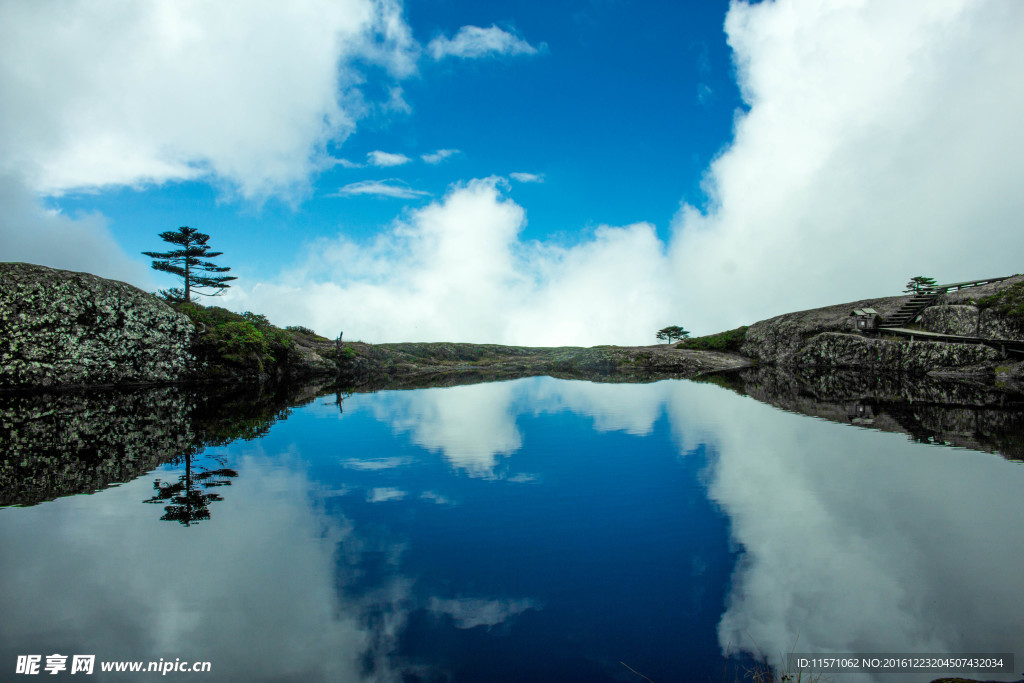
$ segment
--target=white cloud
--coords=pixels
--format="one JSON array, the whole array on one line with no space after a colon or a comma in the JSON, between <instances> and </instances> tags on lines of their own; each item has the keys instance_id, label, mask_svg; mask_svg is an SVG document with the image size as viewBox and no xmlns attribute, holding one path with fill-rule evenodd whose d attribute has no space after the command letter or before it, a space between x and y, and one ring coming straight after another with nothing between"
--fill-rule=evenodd
<instances>
[{"instance_id":1,"label":"white cloud","mask_svg":"<svg viewBox=\"0 0 1024 683\"><path fill-rule=\"evenodd\" d=\"M710 167L706 181L713 201L706 215L686 205L677 218L673 243L677 319L703 334L786 312L873 296L896 295L910 275L923 273L948 282L1019 272L1019 255L1024 249L1024 196L1019 186L1024 173L1024 136L1020 135L1019 113L1024 107L1024 45L1017 30L1024 22L1024 4L997 1L944 0L915 5L876 0L821 3L805 0L783 0L755 5L733 3L725 25L749 112L737 117L733 142Z\"/></svg>"},{"instance_id":2,"label":"white cloud","mask_svg":"<svg viewBox=\"0 0 1024 683\"><path fill-rule=\"evenodd\" d=\"M428 192L413 189L396 179L389 179L380 181L371 180L352 183L339 189L335 196L370 195L385 197L408 199L429 195Z\"/></svg>"},{"instance_id":3,"label":"white cloud","mask_svg":"<svg viewBox=\"0 0 1024 683\"><path fill-rule=\"evenodd\" d=\"M381 167L390 167L403 165L411 161L409 157L402 154L389 153L377 150L367 154L367 160L370 165Z\"/></svg>"},{"instance_id":4,"label":"white cloud","mask_svg":"<svg viewBox=\"0 0 1024 683\"><path fill-rule=\"evenodd\" d=\"M124 281L150 291L157 287L147 262L129 257L111 235L105 218L99 214L71 217L43 207L20 178L12 175L0 175L0 206L4 207L0 215L0 260L31 263L68 270L88 272L102 277Z\"/></svg>"},{"instance_id":5,"label":"white cloud","mask_svg":"<svg viewBox=\"0 0 1024 683\"><path fill-rule=\"evenodd\" d=\"M459 153L459 150L453 149L439 149L434 152L425 154L421 157L423 161L429 164L437 164L454 155Z\"/></svg>"},{"instance_id":6,"label":"white cloud","mask_svg":"<svg viewBox=\"0 0 1024 683\"><path fill-rule=\"evenodd\" d=\"M527 42L511 33L505 31L495 25L488 28L473 26L462 26L452 39L442 35L435 38L428 43L427 50L435 60L440 60L448 56L463 58L476 58L488 55L504 55L535 54L539 51Z\"/></svg>"},{"instance_id":7,"label":"white cloud","mask_svg":"<svg viewBox=\"0 0 1024 683\"><path fill-rule=\"evenodd\" d=\"M444 200L407 215L374 245L341 239L313 244L309 260L274 281L231 292L272 315L331 331L344 328L367 340L439 340L547 344L649 343L652 331L674 322L702 335L794 310L899 292L910 275L923 273L949 282L1020 271L1018 256L1024 249L1024 195L1017 186L1024 175L1024 142L1015 113L1024 109L1024 45L1014 29L1024 21L1024 4L943 0L922 7L872 0L823 4L798 0L732 5L726 26L749 111L737 117L733 142L709 168L705 183L712 199L705 213L686 205L680 210L667 246L648 224L601 228L572 247L520 241L524 210L503 196L495 181L475 181L452 191Z\"/></svg>"},{"instance_id":8,"label":"white cloud","mask_svg":"<svg viewBox=\"0 0 1024 683\"><path fill-rule=\"evenodd\" d=\"M500 342L544 345L653 342L653 332L666 324L675 287L663 248L651 225L642 223L624 227L599 226L589 238L570 248L521 241L518 236L525 222L524 209L502 195L501 180L489 178L454 187L445 198L409 213L371 243L355 243L344 236L310 243L306 259L274 280L232 287L223 297L226 304L243 309L259 310L279 324L304 324L331 336L344 329L347 337L371 341L437 341Z\"/></svg>"},{"instance_id":9,"label":"white cloud","mask_svg":"<svg viewBox=\"0 0 1024 683\"><path fill-rule=\"evenodd\" d=\"M714 93L713 89L705 83L699 83L697 89L697 99L699 103L703 105L709 103L713 97Z\"/></svg>"},{"instance_id":10,"label":"white cloud","mask_svg":"<svg viewBox=\"0 0 1024 683\"><path fill-rule=\"evenodd\" d=\"M523 172L514 172L509 175L515 181L523 183L544 183L544 176L536 174Z\"/></svg>"},{"instance_id":11,"label":"white cloud","mask_svg":"<svg viewBox=\"0 0 1024 683\"><path fill-rule=\"evenodd\" d=\"M95 3L76 0L59 3L5 3L0 39L0 172L22 173L36 191L55 194L71 189L203 178L217 179L246 197L302 194L310 175L329 162L325 146L343 141L370 107L359 89L361 75L352 65L356 60L382 65L395 80L414 73L418 50L396 0L313 0L301 3L231 0L210 4L199 0Z\"/></svg>"},{"instance_id":12,"label":"white cloud","mask_svg":"<svg viewBox=\"0 0 1024 683\"><path fill-rule=\"evenodd\" d=\"M367 495L367 501L372 503L398 501L403 499L408 495L405 491L392 487L380 487L371 489Z\"/></svg>"}]
</instances>

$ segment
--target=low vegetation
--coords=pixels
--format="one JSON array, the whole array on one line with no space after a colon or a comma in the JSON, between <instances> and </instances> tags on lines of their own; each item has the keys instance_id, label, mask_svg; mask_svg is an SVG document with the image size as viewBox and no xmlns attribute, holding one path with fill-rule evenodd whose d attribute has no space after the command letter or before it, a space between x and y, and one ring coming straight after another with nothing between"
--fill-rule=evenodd
<instances>
[{"instance_id":1,"label":"low vegetation","mask_svg":"<svg viewBox=\"0 0 1024 683\"><path fill-rule=\"evenodd\" d=\"M302 331L277 328L265 316L248 312L238 314L216 306L207 307L194 302L170 304L177 310L190 318L199 331L193 341L193 351L199 361L205 363L212 374L229 374L240 371L246 374L270 374L287 361L289 354L295 347L297 335L318 336L303 327Z\"/></svg>"},{"instance_id":2,"label":"low vegetation","mask_svg":"<svg viewBox=\"0 0 1024 683\"><path fill-rule=\"evenodd\" d=\"M739 352L749 326L742 326L738 328L711 335L686 339L677 344L676 348L683 349Z\"/></svg>"},{"instance_id":3,"label":"low vegetation","mask_svg":"<svg viewBox=\"0 0 1024 683\"><path fill-rule=\"evenodd\" d=\"M1024 282L1019 282L994 294L980 298L976 301L976 305L982 309L991 308L999 314L1007 318L1020 329L1024 330Z\"/></svg>"}]
</instances>

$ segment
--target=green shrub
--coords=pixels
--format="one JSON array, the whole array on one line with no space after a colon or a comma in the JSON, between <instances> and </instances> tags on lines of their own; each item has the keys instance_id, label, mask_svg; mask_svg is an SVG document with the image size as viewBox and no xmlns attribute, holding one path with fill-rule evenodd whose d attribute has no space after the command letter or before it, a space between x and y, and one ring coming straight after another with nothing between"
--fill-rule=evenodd
<instances>
[{"instance_id":1,"label":"green shrub","mask_svg":"<svg viewBox=\"0 0 1024 683\"><path fill-rule=\"evenodd\" d=\"M744 341L748 326L743 326L735 329L707 336L686 339L676 345L676 349L689 349L738 352Z\"/></svg>"},{"instance_id":2,"label":"green shrub","mask_svg":"<svg viewBox=\"0 0 1024 683\"><path fill-rule=\"evenodd\" d=\"M176 309L190 318L200 331L193 341L193 351L200 360L215 366L233 366L262 373L269 371L275 364L287 362L288 353L295 343L290 333L272 325L264 315L247 312L238 314L219 307L205 307L194 302L175 304Z\"/></svg>"},{"instance_id":3,"label":"green shrub","mask_svg":"<svg viewBox=\"0 0 1024 683\"><path fill-rule=\"evenodd\" d=\"M243 366L255 366L262 372L268 363L273 362L270 346L265 336L250 322L228 322L219 326L212 332L210 341L215 347L219 357L229 362Z\"/></svg>"}]
</instances>

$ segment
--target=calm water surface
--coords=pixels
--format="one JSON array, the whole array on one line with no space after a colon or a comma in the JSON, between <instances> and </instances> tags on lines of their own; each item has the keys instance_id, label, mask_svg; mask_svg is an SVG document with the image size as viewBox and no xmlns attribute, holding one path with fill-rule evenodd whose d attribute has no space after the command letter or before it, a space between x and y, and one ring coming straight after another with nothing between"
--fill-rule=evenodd
<instances>
[{"instance_id":1,"label":"calm water surface","mask_svg":"<svg viewBox=\"0 0 1024 683\"><path fill-rule=\"evenodd\" d=\"M841 425L781 411L712 385L675 381L627 385L531 378L511 382L351 395L339 405L332 394L295 409L260 438L207 448L117 487L0 511L0 680L12 679L18 654L95 654L98 660L210 660L213 672L182 678L237 681L642 680L625 665L656 681L721 681L726 652L752 654L780 665L786 652L1016 652L1024 666L1024 467L995 454L912 443L904 436ZM97 673L85 680L129 680L131 675Z\"/></svg>"}]
</instances>

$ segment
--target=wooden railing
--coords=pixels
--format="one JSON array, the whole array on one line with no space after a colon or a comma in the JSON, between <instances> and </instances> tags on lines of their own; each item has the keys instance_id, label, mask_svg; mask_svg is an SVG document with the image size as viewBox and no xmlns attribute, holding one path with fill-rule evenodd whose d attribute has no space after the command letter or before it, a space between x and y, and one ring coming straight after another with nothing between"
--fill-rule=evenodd
<instances>
[{"instance_id":1,"label":"wooden railing","mask_svg":"<svg viewBox=\"0 0 1024 683\"><path fill-rule=\"evenodd\" d=\"M984 285L1002 281L1014 276L1004 276L993 278L961 282L942 285L934 285L927 287L927 291L931 291L937 294L942 294L951 291L959 291L960 289Z\"/></svg>"}]
</instances>

